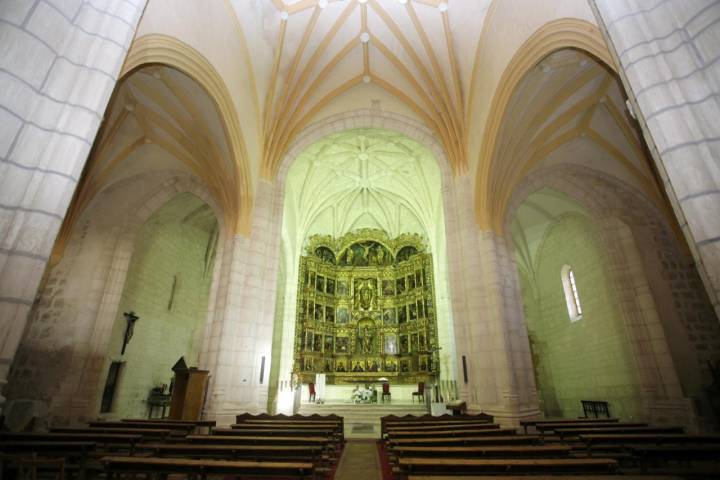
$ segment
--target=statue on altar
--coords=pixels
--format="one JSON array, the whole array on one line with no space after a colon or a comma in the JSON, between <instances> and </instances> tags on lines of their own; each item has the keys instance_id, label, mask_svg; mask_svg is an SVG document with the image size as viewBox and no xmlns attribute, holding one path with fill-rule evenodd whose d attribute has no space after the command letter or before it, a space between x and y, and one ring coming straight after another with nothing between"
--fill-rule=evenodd
<instances>
[{"instance_id":1,"label":"statue on altar","mask_svg":"<svg viewBox=\"0 0 720 480\"><path fill-rule=\"evenodd\" d=\"M376 308L376 279L357 279L355 287L355 308L359 310L368 310Z\"/></svg>"}]
</instances>

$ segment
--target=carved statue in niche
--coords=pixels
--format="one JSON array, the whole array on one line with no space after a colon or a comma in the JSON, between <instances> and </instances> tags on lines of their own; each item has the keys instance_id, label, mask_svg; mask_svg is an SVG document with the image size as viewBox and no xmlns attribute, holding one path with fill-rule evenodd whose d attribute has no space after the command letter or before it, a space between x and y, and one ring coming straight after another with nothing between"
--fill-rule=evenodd
<instances>
[{"instance_id":1,"label":"carved statue in niche","mask_svg":"<svg viewBox=\"0 0 720 480\"><path fill-rule=\"evenodd\" d=\"M375 308L376 300L376 283L375 279L357 279L355 282L355 309L368 310Z\"/></svg>"},{"instance_id":2,"label":"carved statue in niche","mask_svg":"<svg viewBox=\"0 0 720 480\"><path fill-rule=\"evenodd\" d=\"M358 322L357 340L358 346L357 344L356 352L364 354L372 354L374 349L374 333L375 328L371 319L365 319Z\"/></svg>"}]
</instances>

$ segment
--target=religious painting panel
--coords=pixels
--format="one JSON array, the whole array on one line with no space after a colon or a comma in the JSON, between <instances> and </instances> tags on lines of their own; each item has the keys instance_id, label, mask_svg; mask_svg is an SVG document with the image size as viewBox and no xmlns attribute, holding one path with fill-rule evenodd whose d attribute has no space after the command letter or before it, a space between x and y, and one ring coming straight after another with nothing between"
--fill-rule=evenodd
<instances>
[{"instance_id":1,"label":"religious painting panel","mask_svg":"<svg viewBox=\"0 0 720 480\"><path fill-rule=\"evenodd\" d=\"M334 337L331 335L325 335L324 338L324 352L329 353L335 352L334 351Z\"/></svg>"},{"instance_id":2,"label":"religious painting panel","mask_svg":"<svg viewBox=\"0 0 720 480\"><path fill-rule=\"evenodd\" d=\"M417 352L419 348L418 338L418 334L413 332L410 336L410 351L413 352Z\"/></svg>"},{"instance_id":3,"label":"religious painting panel","mask_svg":"<svg viewBox=\"0 0 720 480\"><path fill-rule=\"evenodd\" d=\"M392 280L383 280L382 283L383 295L386 296L393 296L395 293L395 282Z\"/></svg>"},{"instance_id":4,"label":"religious painting panel","mask_svg":"<svg viewBox=\"0 0 720 480\"><path fill-rule=\"evenodd\" d=\"M409 353L409 344L408 335L401 335L399 336L400 340L400 354L405 354Z\"/></svg>"},{"instance_id":5,"label":"religious painting panel","mask_svg":"<svg viewBox=\"0 0 720 480\"><path fill-rule=\"evenodd\" d=\"M398 320L399 324L403 324L407 322L407 315L406 306L404 305L399 307L397 311L398 315Z\"/></svg>"},{"instance_id":6,"label":"religious painting panel","mask_svg":"<svg viewBox=\"0 0 720 480\"><path fill-rule=\"evenodd\" d=\"M415 283L415 279L414 275L409 275L407 278L408 285L408 289L411 290L415 289L416 285Z\"/></svg>"},{"instance_id":7,"label":"religious painting panel","mask_svg":"<svg viewBox=\"0 0 720 480\"><path fill-rule=\"evenodd\" d=\"M337 283L337 291L338 295L343 296L344 296L348 295L349 291L348 289L348 285L347 281L339 280Z\"/></svg>"},{"instance_id":8,"label":"religious painting panel","mask_svg":"<svg viewBox=\"0 0 720 480\"><path fill-rule=\"evenodd\" d=\"M334 307L330 306L326 306L325 309L325 321L329 323L334 323L335 319L335 312Z\"/></svg>"},{"instance_id":9,"label":"religious painting panel","mask_svg":"<svg viewBox=\"0 0 720 480\"><path fill-rule=\"evenodd\" d=\"M405 292L405 279L403 276L402 278L398 278L396 281L396 288L397 294L401 294Z\"/></svg>"},{"instance_id":10,"label":"religious painting panel","mask_svg":"<svg viewBox=\"0 0 720 480\"><path fill-rule=\"evenodd\" d=\"M343 359L337 359L335 367L335 371L341 373L347 372L346 361Z\"/></svg>"},{"instance_id":11,"label":"religious painting panel","mask_svg":"<svg viewBox=\"0 0 720 480\"><path fill-rule=\"evenodd\" d=\"M313 351L318 352L322 352L322 345L323 335L320 333L316 333L314 336L314 340Z\"/></svg>"},{"instance_id":12,"label":"religious painting panel","mask_svg":"<svg viewBox=\"0 0 720 480\"><path fill-rule=\"evenodd\" d=\"M326 283L326 290L329 295L334 295L335 291L335 280L331 278L327 278Z\"/></svg>"},{"instance_id":13,"label":"religious painting panel","mask_svg":"<svg viewBox=\"0 0 720 480\"><path fill-rule=\"evenodd\" d=\"M427 349L426 342L426 337L424 332L419 332L419 336L418 345L419 350L423 351Z\"/></svg>"},{"instance_id":14,"label":"religious painting panel","mask_svg":"<svg viewBox=\"0 0 720 480\"><path fill-rule=\"evenodd\" d=\"M383 323L387 326L397 325L397 320L394 308L389 308L384 310L383 315Z\"/></svg>"},{"instance_id":15,"label":"religious painting panel","mask_svg":"<svg viewBox=\"0 0 720 480\"><path fill-rule=\"evenodd\" d=\"M313 342L313 338L314 336L312 331L307 331L306 334L306 343L305 350L309 352L313 351L313 347L314 343Z\"/></svg>"},{"instance_id":16,"label":"religious painting panel","mask_svg":"<svg viewBox=\"0 0 720 480\"><path fill-rule=\"evenodd\" d=\"M421 272L420 270L416 270L415 273L415 282L417 287L420 288L422 285L421 277L422 278Z\"/></svg>"},{"instance_id":17,"label":"religious painting panel","mask_svg":"<svg viewBox=\"0 0 720 480\"><path fill-rule=\"evenodd\" d=\"M417 313L417 304L413 303L409 305L409 319L411 320L415 320L418 318Z\"/></svg>"},{"instance_id":18,"label":"religious painting panel","mask_svg":"<svg viewBox=\"0 0 720 480\"><path fill-rule=\"evenodd\" d=\"M396 359L387 359L385 362L385 371L393 373L398 371L398 363Z\"/></svg>"},{"instance_id":19,"label":"religious painting panel","mask_svg":"<svg viewBox=\"0 0 720 480\"><path fill-rule=\"evenodd\" d=\"M316 280L316 290L320 292L324 292L325 290L325 279L322 275L317 275Z\"/></svg>"},{"instance_id":20,"label":"religious painting panel","mask_svg":"<svg viewBox=\"0 0 720 480\"><path fill-rule=\"evenodd\" d=\"M307 302L307 318L310 319L314 319L314 314L315 310L314 305L315 305L313 300Z\"/></svg>"},{"instance_id":21,"label":"religious painting panel","mask_svg":"<svg viewBox=\"0 0 720 480\"><path fill-rule=\"evenodd\" d=\"M348 309L344 307L339 307L337 310L336 324L341 325L346 325L349 321L350 316L349 313Z\"/></svg>"},{"instance_id":22,"label":"religious painting panel","mask_svg":"<svg viewBox=\"0 0 720 480\"><path fill-rule=\"evenodd\" d=\"M323 321L323 317L324 311L323 305L319 304L315 304L315 315L314 317L316 322L321 322Z\"/></svg>"},{"instance_id":23,"label":"religious painting panel","mask_svg":"<svg viewBox=\"0 0 720 480\"><path fill-rule=\"evenodd\" d=\"M334 368L332 359L326 359L328 358L325 359L324 372L329 373L334 372L335 369Z\"/></svg>"},{"instance_id":24,"label":"religious painting panel","mask_svg":"<svg viewBox=\"0 0 720 480\"><path fill-rule=\"evenodd\" d=\"M384 353L387 355L398 355L397 334L385 334L384 341Z\"/></svg>"},{"instance_id":25,"label":"religious painting panel","mask_svg":"<svg viewBox=\"0 0 720 480\"><path fill-rule=\"evenodd\" d=\"M423 300L419 299L417 300L417 304L418 318L425 318L424 304Z\"/></svg>"}]
</instances>

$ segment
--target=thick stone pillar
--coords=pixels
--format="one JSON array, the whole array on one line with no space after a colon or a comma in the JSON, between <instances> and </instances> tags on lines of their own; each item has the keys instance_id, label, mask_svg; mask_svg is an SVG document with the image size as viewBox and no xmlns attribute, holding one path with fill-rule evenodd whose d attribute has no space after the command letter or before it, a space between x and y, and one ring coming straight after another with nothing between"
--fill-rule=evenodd
<instances>
[{"instance_id":1,"label":"thick stone pillar","mask_svg":"<svg viewBox=\"0 0 720 480\"><path fill-rule=\"evenodd\" d=\"M144 7L146 0L105 0L101 2L83 2L79 0L8 0L0 3L0 388L5 385L8 371L26 324L27 317L57 234L76 186Z\"/></svg>"},{"instance_id":2,"label":"thick stone pillar","mask_svg":"<svg viewBox=\"0 0 720 480\"><path fill-rule=\"evenodd\" d=\"M716 312L720 314L720 166L720 99L718 91L720 84L720 3L715 0L671 1L643 0L590 0L621 71L621 76L663 180L670 199L692 251Z\"/></svg>"},{"instance_id":3,"label":"thick stone pillar","mask_svg":"<svg viewBox=\"0 0 720 480\"><path fill-rule=\"evenodd\" d=\"M263 412L267 410L271 365L274 318L275 314L281 231L282 199L270 183L262 180L258 182L253 211L251 236L236 235L227 242L221 268L213 322L209 330L210 334L208 351L201 360L201 366L210 370L211 378L210 396L207 408L210 418L216 418L219 424L234 423L235 415L242 412Z\"/></svg>"},{"instance_id":4,"label":"thick stone pillar","mask_svg":"<svg viewBox=\"0 0 720 480\"><path fill-rule=\"evenodd\" d=\"M458 178L456 188L459 207L456 218L459 230L456 242L448 244L453 300L453 313L458 365L458 383L461 398L466 401L470 410L492 414L503 424L518 424L520 419L539 416L539 409L527 329L523 314L519 280L513 254L505 239L492 232L479 231L474 221L472 194L468 182Z\"/></svg>"}]
</instances>

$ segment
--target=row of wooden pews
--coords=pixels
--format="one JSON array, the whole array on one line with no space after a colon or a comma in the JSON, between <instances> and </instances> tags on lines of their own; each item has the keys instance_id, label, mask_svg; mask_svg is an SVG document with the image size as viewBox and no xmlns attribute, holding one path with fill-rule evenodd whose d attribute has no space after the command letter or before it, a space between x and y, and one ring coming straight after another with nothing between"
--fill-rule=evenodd
<instances>
[{"instance_id":1,"label":"row of wooden pews","mask_svg":"<svg viewBox=\"0 0 720 480\"><path fill-rule=\"evenodd\" d=\"M696 475L720 478L720 435L687 434L682 426L656 426L641 422L621 422L617 419L573 419L558 420L528 421L521 424L526 430L535 429L546 444L558 443L572 448L571 455L577 458L593 458L599 456L615 459L623 463L625 472L691 476Z\"/></svg>"},{"instance_id":2,"label":"row of wooden pews","mask_svg":"<svg viewBox=\"0 0 720 480\"><path fill-rule=\"evenodd\" d=\"M255 478L325 478L333 471L344 443L342 418L334 416L324 417L299 417L238 415L237 423L228 429L215 428L215 422L182 422L163 420L125 420L118 422L91 422L85 427L75 428L59 427L43 433L0 433L0 459L3 464L3 474L32 471L34 479L38 473L52 473L61 478L69 474L82 480L104 472L108 478L125 475L184 474L204 478L209 475L251 476Z\"/></svg>"},{"instance_id":3,"label":"row of wooden pews","mask_svg":"<svg viewBox=\"0 0 720 480\"><path fill-rule=\"evenodd\" d=\"M466 476L483 475L573 474L614 473L617 469L617 460L596 457L583 459L571 457L572 448L565 445L544 445L539 434L518 434L516 428L501 428L490 416L481 414L437 417L428 416L397 419L386 418L382 421L385 445L389 458L393 464L393 471L398 478L415 478L419 476L460 475Z\"/></svg>"}]
</instances>

